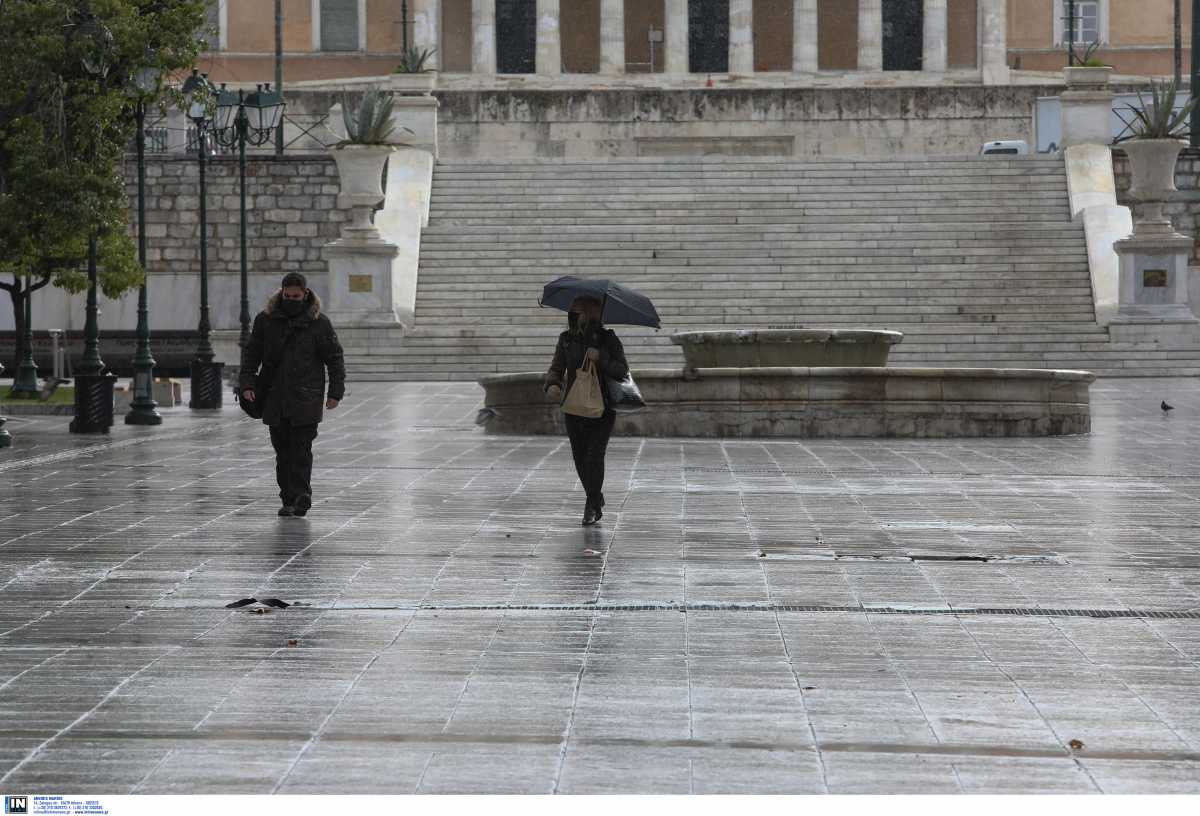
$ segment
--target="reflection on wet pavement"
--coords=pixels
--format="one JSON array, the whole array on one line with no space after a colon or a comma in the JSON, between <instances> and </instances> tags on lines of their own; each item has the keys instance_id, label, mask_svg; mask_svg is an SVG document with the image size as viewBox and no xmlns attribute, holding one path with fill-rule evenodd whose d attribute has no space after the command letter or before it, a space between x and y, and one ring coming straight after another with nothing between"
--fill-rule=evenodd
<instances>
[{"instance_id":1,"label":"reflection on wet pavement","mask_svg":"<svg viewBox=\"0 0 1200 816\"><path fill-rule=\"evenodd\" d=\"M0 454L0 785L25 792L1002 792L1200 792L1200 381L1101 381L1093 388L1094 433L1088 437L997 440L739 441L613 438L602 526L581 529L582 498L564 439L487 437L472 424L481 392L468 384L359 384L316 439L315 506L306 519L279 519L266 429L229 408L216 417L173 408L161 429L116 426L110 439L69 437L62 417L10 417L15 447Z\"/></svg>"}]
</instances>

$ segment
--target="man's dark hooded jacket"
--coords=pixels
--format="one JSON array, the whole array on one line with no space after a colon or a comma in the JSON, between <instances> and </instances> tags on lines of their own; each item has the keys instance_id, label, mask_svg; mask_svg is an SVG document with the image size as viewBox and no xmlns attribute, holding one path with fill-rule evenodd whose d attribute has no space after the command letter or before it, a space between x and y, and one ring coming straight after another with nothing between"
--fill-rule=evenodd
<instances>
[{"instance_id":1,"label":"man's dark hooded jacket","mask_svg":"<svg viewBox=\"0 0 1200 816\"><path fill-rule=\"evenodd\" d=\"M264 389L267 393L262 418L266 425L276 425L286 418L294 426L321 422L326 397L339 401L343 398L345 373L342 348L330 321L321 311L321 302L311 290L305 300L306 307L297 317L289 318L279 306L282 295L281 290L269 299L264 310L255 318L250 338L241 355L240 390L253 389L259 399ZM326 395L326 367L329 371L329 387Z\"/></svg>"}]
</instances>

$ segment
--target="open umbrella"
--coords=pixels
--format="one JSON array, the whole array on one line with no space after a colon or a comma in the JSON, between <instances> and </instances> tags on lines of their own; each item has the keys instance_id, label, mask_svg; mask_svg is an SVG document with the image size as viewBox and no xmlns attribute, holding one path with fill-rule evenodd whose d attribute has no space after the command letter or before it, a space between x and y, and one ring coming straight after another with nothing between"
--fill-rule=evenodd
<instances>
[{"instance_id":1,"label":"open umbrella","mask_svg":"<svg viewBox=\"0 0 1200 816\"><path fill-rule=\"evenodd\" d=\"M574 300L580 297L588 297L603 303L602 322L607 325L634 325L661 328L659 316L652 302L644 295L608 279L581 279L571 276L563 276L545 285L539 305L567 311Z\"/></svg>"}]
</instances>

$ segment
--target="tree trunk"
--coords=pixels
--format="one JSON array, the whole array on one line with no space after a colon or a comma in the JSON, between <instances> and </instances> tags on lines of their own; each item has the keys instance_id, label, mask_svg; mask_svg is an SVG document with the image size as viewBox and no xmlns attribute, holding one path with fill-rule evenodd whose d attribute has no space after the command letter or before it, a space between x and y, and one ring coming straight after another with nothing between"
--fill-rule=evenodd
<instances>
[{"instance_id":1,"label":"tree trunk","mask_svg":"<svg viewBox=\"0 0 1200 816\"><path fill-rule=\"evenodd\" d=\"M14 354L11 369L15 373L20 363L24 350L24 340L25 318L24 309L27 293L22 287L19 278L12 289L8 289L14 310L14 319L15 333Z\"/></svg>"}]
</instances>

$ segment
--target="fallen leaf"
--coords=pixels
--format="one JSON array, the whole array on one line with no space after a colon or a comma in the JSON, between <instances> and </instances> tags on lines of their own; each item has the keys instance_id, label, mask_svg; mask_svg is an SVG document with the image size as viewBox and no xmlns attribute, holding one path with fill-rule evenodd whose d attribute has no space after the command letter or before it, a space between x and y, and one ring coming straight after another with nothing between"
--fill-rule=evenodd
<instances>
[{"instance_id":1,"label":"fallen leaf","mask_svg":"<svg viewBox=\"0 0 1200 816\"><path fill-rule=\"evenodd\" d=\"M290 647L295 647L298 645L298 641L295 639L289 639L287 642L287 646Z\"/></svg>"},{"instance_id":2,"label":"fallen leaf","mask_svg":"<svg viewBox=\"0 0 1200 816\"><path fill-rule=\"evenodd\" d=\"M1068 742L1070 748L1077 750L1084 748L1084 743L1077 739L1073 739Z\"/></svg>"}]
</instances>

